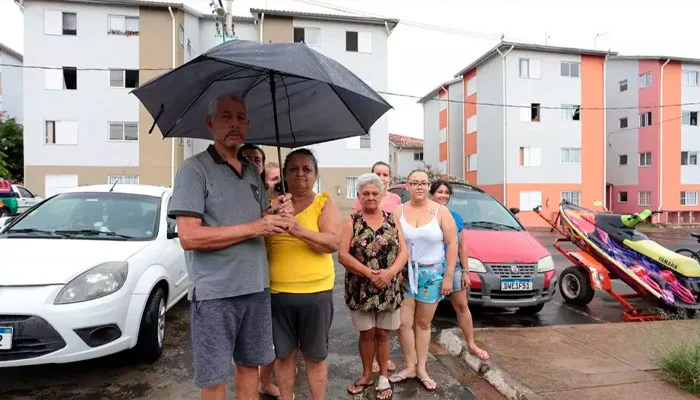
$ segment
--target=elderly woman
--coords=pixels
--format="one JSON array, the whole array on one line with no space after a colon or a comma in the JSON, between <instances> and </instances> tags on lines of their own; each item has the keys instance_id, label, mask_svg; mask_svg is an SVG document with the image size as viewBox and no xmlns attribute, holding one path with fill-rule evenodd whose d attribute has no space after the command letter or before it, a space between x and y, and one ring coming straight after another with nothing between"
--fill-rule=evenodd
<instances>
[{"instance_id":1,"label":"elderly woman","mask_svg":"<svg viewBox=\"0 0 700 400\"><path fill-rule=\"evenodd\" d=\"M458 245L458 259L456 264L453 282L453 292L450 296L451 303L456 312L458 324L467 342L468 348L471 353L484 360L489 357L487 352L477 346L474 340L474 336L472 316L468 306L466 289L469 288L470 282L468 268L462 266L468 266L467 234L462 217L457 212L450 210L456 225ZM451 186L447 181L441 180L437 180L431 184L430 193L432 200L446 207L450 201L453 191Z\"/></svg>"},{"instance_id":2,"label":"elderly woman","mask_svg":"<svg viewBox=\"0 0 700 400\"><path fill-rule=\"evenodd\" d=\"M381 210L391 213L402 203L400 196L394 193L388 191L391 180L391 167L386 163L382 161L378 161L371 167L371 172L377 175L381 179L384 188L381 193L382 197L379 206ZM361 209L361 205L359 197L355 201L353 208L356 212ZM395 366L389 369L394 370Z\"/></svg>"},{"instance_id":3,"label":"elderly woman","mask_svg":"<svg viewBox=\"0 0 700 400\"><path fill-rule=\"evenodd\" d=\"M275 373L282 400L292 400L295 377L295 358L298 348L303 354L306 366L306 377L313 399L324 399L327 385L327 369L328 337L333 315L334 264L332 254L338 250L342 220L338 206L326 192L316 194L313 189L318 176L318 167L316 159L311 151L302 148L292 151L286 158L282 172L291 197L295 215L285 216L288 226L288 232L271 236L266 239L270 276L270 286L272 297L273 340L277 359Z\"/></svg>"},{"instance_id":4,"label":"elderly woman","mask_svg":"<svg viewBox=\"0 0 700 400\"><path fill-rule=\"evenodd\" d=\"M404 353L405 363L404 369L389 379L395 383L417 377L428 391L434 391L438 385L427 373L426 365L431 333L431 323L439 301L451 294L453 286L453 276L457 259L457 235L455 221L447 208L433 201L428 198L429 180L427 173L421 170L417 170L410 173L407 178L410 199L394 212L394 217L403 231L409 251L408 274L409 288L401 308L401 325L399 331L399 339Z\"/></svg>"},{"instance_id":5,"label":"elderly woman","mask_svg":"<svg viewBox=\"0 0 700 400\"><path fill-rule=\"evenodd\" d=\"M274 189L276 184L281 183L281 176L280 167L278 163L274 162L268 162L265 166L265 178L266 186L268 190L268 198L275 198L278 194Z\"/></svg>"},{"instance_id":6,"label":"elderly woman","mask_svg":"<svg viewBox=\"0 0 700 400\"><path fill-rule=\"evenodd\" d=\"M384 192L384 183L375 173L370 173L359 176L357 182L357 191L361 209L350 216L344 223L338 255L340 263L344 265L347 270L345 278L345 301L351 312L352 322L356 329L360 331L359 349L363 367L363 375L348 387L348 393L355 395L360 393L373 383L372 366L375 354L379 364L380 376L376 390L378 399L390 399L393 393L388 378L388 360L390 348L389 332L397 330L400 324L399 310L403 299L403 292L400 273L407 262L407 251L402 231L396 225L390 214L381 209L380 205Z\"/></svg>"}]
</instances>

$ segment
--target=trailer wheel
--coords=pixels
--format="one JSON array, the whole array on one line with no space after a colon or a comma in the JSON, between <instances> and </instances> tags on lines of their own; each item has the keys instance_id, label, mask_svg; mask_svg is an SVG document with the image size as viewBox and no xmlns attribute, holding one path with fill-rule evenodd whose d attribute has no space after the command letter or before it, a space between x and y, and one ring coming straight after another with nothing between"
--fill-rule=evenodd
<instances>
[{"instance_id":1,"label":"trailer wheel","mask_svg":"<svg viewBox=\"0 0 700 400\"><path fill-rule=\"evenodd\" d=\"M582 267L572 266L565 269L560 276L560 286L559 284L560 293L566 302L579 306L584 306L591 302L596 292L592 289L589 275Z\"/></svg>"}]
</instances>

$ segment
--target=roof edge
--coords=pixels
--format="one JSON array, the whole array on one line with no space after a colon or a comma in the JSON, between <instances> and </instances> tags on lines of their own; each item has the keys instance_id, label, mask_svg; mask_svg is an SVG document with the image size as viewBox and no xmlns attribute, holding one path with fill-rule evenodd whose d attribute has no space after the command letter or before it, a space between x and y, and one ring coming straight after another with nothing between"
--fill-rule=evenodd
<instances>
[{"instance_id":1,"label":"roof edge","mask_svg":"<svg viewBox=\"0 0 700 400\"><path fill-rule=\"evenodd\" d=\"M424 102L430 98L441 89L445 87L461 81L461 77L442 82L439 86L438 86L433 89L425 95L418 100L417 103L420 104Z\"/></svg>"},{"instance_id":2,"label":"roof edge","mask_svg":"<svg viewBox=\"0 0 700 400\"><path fill-rule=\"evenodd\" d=\"M368 17L360 16L333 14L319 13L300 11L267 9L263 8L250 8L250 12L256 17L253 18L257 19L257 15L262 14L281 16L295 17L334 21L340 21L364 23L378 25L383 25L388 24L392 25L390 31L401 21L399 19L389 18Z\"/></svg>"},{"instance_id":3,"label":"roof edge","mask_svg":"<svg viewBox=\"0 0 700 400\"><path fill-rule=\"evenodd\" d=\"M0 43L0 50L4 51L23 62L23 55L17 51L4 44Z\"/></svg>"}]
</instances>

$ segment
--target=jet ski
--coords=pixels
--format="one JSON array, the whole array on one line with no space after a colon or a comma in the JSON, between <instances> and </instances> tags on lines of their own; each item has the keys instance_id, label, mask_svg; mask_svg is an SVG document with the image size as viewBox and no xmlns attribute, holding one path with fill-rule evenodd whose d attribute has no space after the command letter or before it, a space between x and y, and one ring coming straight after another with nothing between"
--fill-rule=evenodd
<instances>
[{"instance_id":1,"label":"jet ski","mask_svg":"<svg viewBox=\"0 0 700 400\"><path fill-rule=\"evenodd\" d=\"M636 214L598 213L564 201L560 205L559 222L562 230L577 246L593 257L608 270L611 276L620 279L640 294L657 300L664 308L679 309L695 312L700 309L700 263L696 260L663 247L635 228L639 224L648 219L654 213L648 209Z\"/></svg>"}]
</instances>

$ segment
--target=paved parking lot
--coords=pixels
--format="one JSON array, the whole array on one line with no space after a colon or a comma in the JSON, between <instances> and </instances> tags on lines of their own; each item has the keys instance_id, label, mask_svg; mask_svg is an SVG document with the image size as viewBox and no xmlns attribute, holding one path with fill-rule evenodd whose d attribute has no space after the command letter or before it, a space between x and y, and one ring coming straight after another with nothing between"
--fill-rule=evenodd
<instances>
[{"instance_id":1,"label":"paved parking lot","mask_svg":"<svg viewBox=\"0 0 700 400\"><path fill-rule=\"evenodd\" d=\"M168 313L166 349L162 358L153 365L134 363L127 353L96 360L65 365L54 365L0 370L0 398L9 400L22 399L108 399L117 400L156 399L198 399L198 391L192 383L192 369L189 343L188 302L184 299ZM587 308L577 308L564 304L558 294L537 316L528 317L501 310L474 310L475 327L525 327L551 325L590 324L621 321L622 307L606 294L599 294ZM357 334L352 327L347 309L344 304L342 285L343 269L338 264L335 292L335 316L331 332L329 367L329 399L350 398L346 391L347 385L360 374L361 369L357 348ZM443 355L436 354L437 358L431 357L429 369L440 388L434 393L428 393L416 382L410 382L396 387L394 399L473 399L474 395L464 386L475 382L465 369ZM536 237L551 251L559 273L568 265L568 261L551 246L555 236L548 233L535 233ZM654 235L660 243L671 248L686 247L697 248L696 241L678 236ZM455 326L454 313L447 304L439 309L434 326L438 329ZM299 376L300 382L297 399L309 398L303 379L303 369L300 364ZM394 336L392 357L400 366L401 352ZM364 397L373 396L373 390L367 390Z\"/></svg>"}]
</instances>

